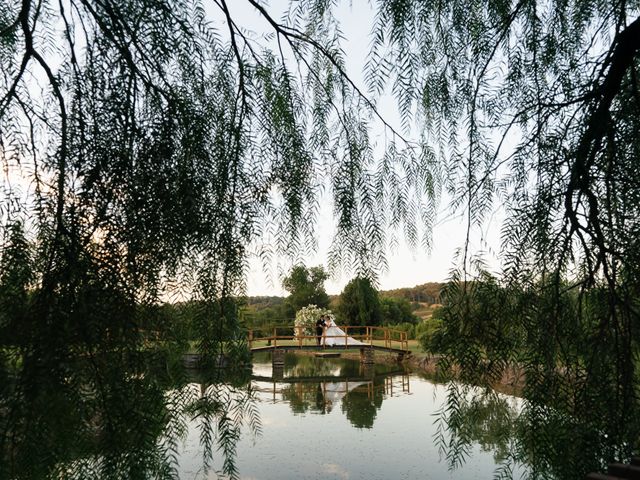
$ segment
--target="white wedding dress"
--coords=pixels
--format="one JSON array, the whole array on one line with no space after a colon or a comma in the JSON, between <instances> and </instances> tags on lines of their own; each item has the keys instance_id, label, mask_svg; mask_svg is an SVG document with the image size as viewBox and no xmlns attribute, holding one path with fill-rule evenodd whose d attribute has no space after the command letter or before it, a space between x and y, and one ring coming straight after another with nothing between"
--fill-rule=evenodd
<instances>
[{"instance_id":1,"label":"white wedding dress","mask_svg":"<svg viewBox=\"0 0 640 480\"><path fill-rule=\"evenodd\" d=\"M349 345L355 346L368 345L366 344L346 335L346 334L343 330L336 326L335 322L331 319L329 325L324 334L324 344L329 346L336 345ZM346 336L346 342L344 341Z\"/></svg>"}]
</instances>

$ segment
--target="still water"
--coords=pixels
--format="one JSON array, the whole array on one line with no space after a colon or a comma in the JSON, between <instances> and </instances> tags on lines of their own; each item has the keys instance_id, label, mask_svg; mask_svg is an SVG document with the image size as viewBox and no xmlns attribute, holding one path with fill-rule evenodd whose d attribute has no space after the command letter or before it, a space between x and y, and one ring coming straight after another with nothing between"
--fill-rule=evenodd
<instances>
[{"instance_id":1,"label":"still water","mask_svg":"<svg viewBox=\"0 0 640 480\"><path fill-rule=\"evenodd\" d=\"M377 365L364 369L357 361L288 355L283 369L273 371L269 356L255 357L253 368L184 370L181 355L111 352L60 364L26 359L21 368L0 374L0 480L45 479L59 480L205 479L224 478L255 479L497 479L582 480L588 471L602 471L611 459L627 459L638 439L612 435L600 425L607 425L606 412L557 410L543 404L452 382L443 384L393 365Z\"/></svg>"},{"instance_id":2,"label":"still water","mask_svg":"<svg viewBox=\"0 0 640 480\"><path fill-rule=\"evenodd\" d=\"M284 369L273 371L269 355L254 357L251 387L260 425L242 426L233 447L238 477L245 479L488 479L506 469L514 479L525 473L524 466L507 462L510 421L517 416L520 405L519 398L494 393L488 404L485 396L466 393L467 403L452 412L448 400L451 386L437 383L393 365L379 365L363 368L358 361L339 358L319 358L291 354L286 357ZM209 468L203 468L203 431L198 417L189 422L187 434L178 458L180 479L216 478L223 466L221 453L211 455ZM453 434L446 422L446 418L468 422ZM208 387L200 385L204 393Z\"/></svg>"}]
</instances>

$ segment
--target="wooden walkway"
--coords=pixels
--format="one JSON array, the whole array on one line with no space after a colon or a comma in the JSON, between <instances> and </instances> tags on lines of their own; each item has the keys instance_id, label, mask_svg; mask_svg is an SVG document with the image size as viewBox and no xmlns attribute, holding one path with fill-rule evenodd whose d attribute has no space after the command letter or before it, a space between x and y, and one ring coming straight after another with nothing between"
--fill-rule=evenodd
<instances>
[{"instance_id":1,"label":"wooden walkway","mask_svg":"<svg viewBox=\"0 0 640 480\"><path fill-rule=\"evenodd\" d=\"M352 345L346 346L342 345L330 346L304 345L286 344L280 343L277 345L255 346L251 348L251 352L271 351L277 349L288 351L302 350L309 351L317 351L326 352L346 350L361 349L363 348L400 354L408 354L411 352L406 349L387 347L373 344L357 345Z\"/></svg>"},{"instance_id":2,"label":"wooden walkway","mask_svg":"<svg viewBox=\"0 0 640 480\"><path fill-rule=\"evenodd\" d=\"M251 352L272 351L276 350L287 351L299 350L328 352L354 349L389 352L402 356L410 354L406 332L386 327L360 326L347 326L339 327L346 333L342 335L322 336L318 345L318 336L305 334L301 327L289 326L276 326L268 331L248 330L248 341ZM334 345L326 345L327 340L333 341ZM353 344L352 340L357 340L360 344Z\"/></svg>"}]
</instances>

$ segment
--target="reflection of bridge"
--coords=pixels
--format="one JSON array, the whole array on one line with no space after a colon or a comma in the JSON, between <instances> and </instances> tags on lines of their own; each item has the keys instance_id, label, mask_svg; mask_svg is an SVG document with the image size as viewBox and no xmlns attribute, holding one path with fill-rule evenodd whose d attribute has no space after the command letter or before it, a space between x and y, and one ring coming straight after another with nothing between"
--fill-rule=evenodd
<instances>
[{"instance_id":1,"label":"reflection of bridge","mask_svg":"<svg viewBox=\"0 0 640 480\"><path fill-rule=\"evenodd\" d=\"M410 354L406 332L385 327L361 326L351 326L339 327L344 331L344 335L324 335L320 337L313 335L308 335L303 332L303 327L289 326L277 326L266 332L258 330L248 330L248 341L251 352L271 351L274 365L284 364L284 351L306 350L311 351L321 351L325 352L356 349L360 349L360 359L362 363L367 364L373 363L373 354L375 350L396 354L400 362L406 355ZM327 346L327 339L333 344Z\"/></svg>"},{"instance_id":2,"label":"reflection of bridge","mask_svg":"<svg viewBox=\"0 0 640 480\"><path fill-rule=\"evenodd\" d=\"M290 383L308 383L331 382L361 382L372 381L374 377L365 375L349 376L323 375L303 376L271 377L259 375L251 375L252 380L267 382ZM396 369L377 376L382 376L386 377L407 375L406 371L403 369Z\"/></svg>"},{"instance_id":3,"label":"reflection of bridge","mask_svg":"<svg viewBox=\"0 0 640 480\"><path fill-rule=\"evenodd\" d=\"M277 378L257 375L252 375L251 380L262 383L270 383L270 386L254 386L254 390L271 394L275 403L277 394L281 394L292 386L300 396L304 393L315 393L319 385L324 398L336 401L353 391L366 393L368 398L373 398L376 392L381 392L386 395L393 396L400 394L410 394L409 375L403 370L383 374L384 382L376 384L371 377L359 376L343 377L339 376L291 377Z\"/></svg>"}]
</instances>

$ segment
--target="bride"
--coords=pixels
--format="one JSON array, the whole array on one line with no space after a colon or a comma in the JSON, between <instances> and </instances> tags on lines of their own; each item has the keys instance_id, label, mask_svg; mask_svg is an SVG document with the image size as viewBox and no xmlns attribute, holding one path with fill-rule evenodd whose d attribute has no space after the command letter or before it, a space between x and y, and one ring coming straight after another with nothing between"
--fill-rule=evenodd
<instances>
[{"instance_id":1,"label":"bride","mask_svg":"<svg viewBox=\"0 0 640 480\"><path fill-rule=\"evenodd\" d=\"M332 346L335 345L339 346L342 345L366 345L366 344L346 335L344 331L337 326L333 318L327 315L325 322L326 327L323 335L324 345Z\"/></svg>"}]
</instances>

